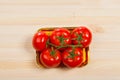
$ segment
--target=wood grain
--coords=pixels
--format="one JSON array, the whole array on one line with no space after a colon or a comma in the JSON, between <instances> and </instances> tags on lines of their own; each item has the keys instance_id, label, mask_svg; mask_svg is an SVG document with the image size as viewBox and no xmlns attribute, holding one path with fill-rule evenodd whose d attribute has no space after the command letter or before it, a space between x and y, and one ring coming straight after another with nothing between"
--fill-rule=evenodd
<instances>
[{"instance_id":1,"label":"wood grain","mask_svg":"<svg viewBox=\"0 0 120 80\"><path fill-rule=\"evenodd\" d=\"M32 0L0 0L0 80L22 80L20 79L35 80L81 80L79 79L86 80L120 80L120 36L119 38L120 30L120 0L64 0ZM81 26L79 25L84 25L88 27L92 32L93 36L92 44L90 46L90 57L88 65L85 66L81 68L70 69L64 68L46 69L42 67L37 65L36 60L36 55L34 50L31 45L32 37L36 30L42 27L54 27L52 26L60 27L65 26L63 27L70 26Z\"/></svg>"}]
</instances>

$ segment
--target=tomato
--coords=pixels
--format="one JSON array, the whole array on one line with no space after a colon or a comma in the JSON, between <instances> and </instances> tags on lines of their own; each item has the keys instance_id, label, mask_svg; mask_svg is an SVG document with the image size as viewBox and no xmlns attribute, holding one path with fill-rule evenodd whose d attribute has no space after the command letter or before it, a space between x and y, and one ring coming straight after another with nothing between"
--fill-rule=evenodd
<instances>
[{"instance_id":1,"label":"tomato","mask_svg":"<svg viewBox=\"0 0 120 80\"><path fill-rule=\"evenodd\" d=\"M88 47L91 42L92 38L92 34L90 30L84 26L80 26L80 27L74 29L71 34L72 42L72 43L76 45L77 44L82 44L83 47Z\"/></svg>"},{"instance_id":2,"label":"tomato","mask_svg":"<svg viewBox=\"0 0 120 80\"><path fill-rule=\"evenodd\" d=\"M40 60L43 65L44 66L48 68L51 68L59 66L59 65L61 62L61 54L56 48L55 50L50 48L46 48L48 49L43 50L40 55Z\"/></svg>"},{"instance_id":3,"label":"tomato","mask_svg":"<svg viewBox=\"0 0 120 80\"><path fill-rule=\"evenodd\" d=\"M81 48L67 48L62 54L62 58L63 64L70 68L77 67L81 65L83 61L83 53Z\"/></svg>"},{"instance_id":4,"label":"tomato","mask_svg":"<svg viewBox=\"0 0 120 80\"><path fill-rule=\"evenodd\" d=\"M71 35L69 30L64 28L59 28L55 29L52 33L50 37L50 42L53 44L58 46L63 45L71 44Z\"/></svg>"},{"instance_id":5,"label":"tomato","mask_svg":"<svg viewBox=\"0 0 120 80\"><path fill-rule=\"evenodd\" d=\"M32 42L33 47L38 51L41 51L46 48L46 43L48 39L48 35L45 33L41 31L39 32L37 32L34 36Z\"/></svg>"}]
</instances>

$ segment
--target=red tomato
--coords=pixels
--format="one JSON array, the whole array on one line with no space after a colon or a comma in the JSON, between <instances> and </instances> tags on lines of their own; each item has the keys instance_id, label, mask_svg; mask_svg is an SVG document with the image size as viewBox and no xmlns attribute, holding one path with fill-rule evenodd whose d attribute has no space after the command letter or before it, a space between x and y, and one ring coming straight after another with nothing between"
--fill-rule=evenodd
<instances>
[{"instance_id":1,"label":"red tomato","mask_svg":"<svg viewBox=\"0 0 120 80\"><path fill-rule=\"evenodd\" d=\"M53 50L50 48L46 48L48 49L43 50L40 55L40 60L43 65L44 66L48 68L51 68L59 66L59 65L61 62L61 53L57 50Z\"/></svg>"},{"instance_id":2,"label":"red tomato","mask_svg":"<svg viewBox=\"0 0 120 80\"><path fill-rule=\"evenodd\" d=\"M63 64L70 68L77 67L81 65L83 61L83 54L82 49L78 48L73 48L75 49L71 48L67 48L62 54L62 58Z\"/></svg>"},{"instance_id":3,"label":"red tomato","mask_svg":"<svg viewBox=\"0 0 120 80\"><path fill-rule=\"evenodd\" d=\"M58 46L63 45L71 44L71 39L70 35L71 37L70 31L64 28L59 28L55 29L52 33L50 37L50 42L53 44Z\"/></svg>"},{"instance_id":4,"label":"red tomato","mask_svg":"<svg viewBox=\"0 0 120 80\"><path fill-rule=\"evenodd\" d=\"M34 36L32 42L33 46L37 51L41 51L46 48L46 43L48 39L48 35L45 33L41 31L42 32L37 32Z\"/></svg>"},{"instance_id":5,"label":"red tomato","mask_svg":"<svg viewBox=\"0 0 120 80\"><path fill-rule=\"evenodd\" d=\"M76 28L72 31L71 36L73 44L76 44L74 45L78 44L82 44L83 47L88 47L91 42L92 38L92 34L89 29L83 26L79 26L81 27Z\"/></svg>"}]
</instances>

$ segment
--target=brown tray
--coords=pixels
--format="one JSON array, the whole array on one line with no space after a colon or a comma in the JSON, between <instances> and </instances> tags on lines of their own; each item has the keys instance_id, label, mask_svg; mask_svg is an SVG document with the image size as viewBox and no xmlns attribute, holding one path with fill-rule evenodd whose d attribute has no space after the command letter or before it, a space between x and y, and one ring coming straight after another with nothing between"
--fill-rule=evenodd
<instances>
[{"instance_id":1,"label":"brown tray","mask_svg":"<svg viewBox=\"0 0 120 80\"><path fill-rule=\"evenodd\" d=\"M88 63L89 53L89 47L85 48L83 48L83 61L80 67L81 67L87 64ZM56 28L58 27L53 27L51 28L41 28L37 31L44 31L47 35L51 35L52 31ZM40 61L40 52L37 52L36 50L36 61L38 65L42 66L41 62ZM77 27L63 27L61 28L66 28L70 31L71 31L75 28ZM60 67L63 67L64 65L62 63Z\"/></svg>"}]
</instances>

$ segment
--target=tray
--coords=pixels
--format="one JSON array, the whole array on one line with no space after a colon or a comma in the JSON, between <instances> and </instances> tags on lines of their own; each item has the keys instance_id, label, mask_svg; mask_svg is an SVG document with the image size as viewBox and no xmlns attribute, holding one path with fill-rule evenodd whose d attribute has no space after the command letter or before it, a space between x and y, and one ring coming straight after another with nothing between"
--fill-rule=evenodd
<instances>
[{"instance_id":1,"label":"tray","mask_svg":"<svg viewBox=\"0 0 120 80\"><path fill-rule=\"evenodd\" d=\"M79 66L81 67L86 65L87 63L88 65L89 55L89 47L85 48L82 48L83 54L83 61L81 65ZM50 36L52 32L55 28L59 28L57 27L53 27L49 28L42 28L38 29L38 33L40 31L44 31L46 34ZM36 51L36 61L38 65L42 66L41 62L40 61L40 57L39 57L41 52ZM71 33L72 30L76 28L77 27L63 27L61 28L65 28L68 29ZM65 66L61 63L60 67L64 67Z\"/></svg>"}]
</instances>

